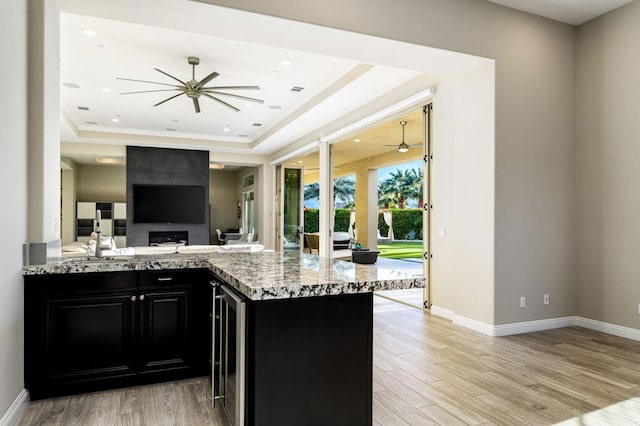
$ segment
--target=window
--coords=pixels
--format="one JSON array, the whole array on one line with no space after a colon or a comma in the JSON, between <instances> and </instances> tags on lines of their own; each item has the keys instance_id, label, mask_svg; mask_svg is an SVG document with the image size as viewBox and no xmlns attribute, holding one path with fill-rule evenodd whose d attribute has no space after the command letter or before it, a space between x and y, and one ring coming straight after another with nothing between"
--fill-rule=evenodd
<instances>
[{"instance_id":1,"label":"window","mask_svg":"<svg viewBox=\"0 0 640 426\"><path fill-rule=\"evenodd\" d=\"M254 215L255 209L254 190L243 192L243 204L242 225L242 229L247 233L254 233L255 221Z\"/></svg>"},{"instance_id":2,"label":"window","mask_svg":"<svg viewBox=\"0 0 640 426\"><path fill-rule=\"evenodd\" d=\"M254 175L253 173L243 177L243 187L247 187L255 185L254 184Z\"/></svg>"}]
</instances>

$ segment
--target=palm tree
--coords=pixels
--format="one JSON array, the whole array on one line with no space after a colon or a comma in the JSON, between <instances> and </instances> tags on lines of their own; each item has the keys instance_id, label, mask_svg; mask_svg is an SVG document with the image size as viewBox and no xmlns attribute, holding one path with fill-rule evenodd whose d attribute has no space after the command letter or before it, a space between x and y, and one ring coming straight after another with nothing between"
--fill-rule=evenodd
<instances>
[{"instance_id":1,"label":"palm tree","mask_svg":"<svg viewBox=\"0 0 640 426\"><path fill-rule=\"evenodd\" d=\"M304 200L319 200L319 183L311 183L313 184L306 185L304 188Z\"/></svg>"},{"instance_id":2,"label":"palm tree","mask_svg":"<svg viewBox=\"0 0 640 426\"><path fill-rule=\"evenodd\" d=\"M345 208L353 207L355 199L355 181L350 177L341 177L334 180L334 204L337 199L345 202Z\"/></svg>"},{"instance_id":3,"label":"palm tree","mask_svg":"<svg viewBox=\"0 0 640 426\"><path fill-rule=\"evenodd\" d=\"M423 206L423 170L421 169L412 168L406 172L410 177L409 181L410 185L409 191L407 194L407 198L415 199L418 200L418 206L421 207Z\"/></svg>"},{"instance_id":4,"label":"palm tree","mask_svg":"<svg viewBox=\"0 0 640 426\"><path fill-rule=\"evenodd\" d=\"M334 204L337 199L346 203L345 207L353 207L355 199L355 182L353 178L349 177L342 177L334 179ZM319 200L319 183L311 183L313 184L306 185L304 189L304 199L309 200L314 199Z\"/></svg>"},{"instance_id":5,"label":"palm tree","mask_svg":"<svg viewBox=\"0 0 640 426\"><path fill-rule=\"evenodd\" d=\"M390 177L384 180L379 186L379 198L385 199L391 198L397 200L398 208L400 209L404 209L407 197L413 198L412 195L415 194L416 180L416 173L411 172L408 170L397 169L396 171L390 173Z\"/></svg>"}]
</instances>

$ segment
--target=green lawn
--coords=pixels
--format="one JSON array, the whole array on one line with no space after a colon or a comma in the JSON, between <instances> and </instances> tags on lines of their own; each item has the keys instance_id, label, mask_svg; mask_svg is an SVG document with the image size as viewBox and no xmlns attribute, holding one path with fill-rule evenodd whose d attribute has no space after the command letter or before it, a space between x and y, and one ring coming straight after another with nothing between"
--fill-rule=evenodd
<instances>
[{"instance_id":1,"label":"green lawn","mask_svg":"<svg viewBox=\"0 0 640 426\"><path fill-rule=\"evenodd\" d=\"M419 258L423 258L423 248L422 241L413 242L401 241L382 244L378 244L378 249L381 257L397 259Z\"/></svg>"}]
</instances>

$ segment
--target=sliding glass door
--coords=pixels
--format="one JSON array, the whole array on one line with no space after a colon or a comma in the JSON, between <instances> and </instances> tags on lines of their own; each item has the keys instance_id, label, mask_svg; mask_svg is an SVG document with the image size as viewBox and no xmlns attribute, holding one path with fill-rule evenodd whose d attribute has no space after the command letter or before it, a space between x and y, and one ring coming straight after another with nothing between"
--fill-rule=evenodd
<instances>
[{"instance_id":1,"label":"sliding glass door","mask_svg":"<svg viewBox=\"0 0 640 426\"><path fill-rule=\"evenodd\" d=\"M278 249L284 251L301 251L303 246L302 241L302 236L304 231L303 214L303 197L304 193L303 182L303 169L292 167L278 167L278 182L277 186L278 194L278 214L279 218L278 223Z\"/></svg>"}]
</instances>

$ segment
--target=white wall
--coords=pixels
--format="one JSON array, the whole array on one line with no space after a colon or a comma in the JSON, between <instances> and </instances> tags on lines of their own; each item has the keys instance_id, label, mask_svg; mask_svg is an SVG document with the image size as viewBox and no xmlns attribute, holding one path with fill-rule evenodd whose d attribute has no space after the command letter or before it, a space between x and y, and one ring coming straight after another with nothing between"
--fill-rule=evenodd
<instances>
[{"instance_id":1,"label":"white wall","mask_svg":"<svg viewBox=\"0 0 640 426\"><path fill-rule=\"evenodd\" d=\"M235 228L239 226L240 221L237 217L237 212L236 207L238 188L238 180L237 173L221 170L210 170L210 177L209 191L210 201L210 233L212 242L217 242L216 228L219 228L223 232L230 228Z\"/></svg>"},{"instance_id":2,"label":"white wall","mask_svg":"<svg viewBox=\"0 0 640 426\"><path fill-rule=\"evenodd\" d=\"M577 274L580 291L579 316L640 329L640 318L638 314L640 265L638 259L640 252L640 130L638 99L640 92L640 2L636 1L581 26L577 32L577 115L578 119L577 146L577 239L578 261Z\"/></svg>"},{"instance_id":3,"label":"white wall","mask_svg":"<svg viewBox=\"0 0 640 426\"><path fill-rule=\"evenodd\" d=\"M575 29L571 26L507 8L489 2L473 0L400 0L392 2L384 0L329 0L314 3L277 0L266 2L255 0L206 0L210 3L408 42L478 55L495 59L495 107L494 266L494 286L485 288L478 284L477 292L495 292L495 306L469 307L458 314L479 320L494 317L493 324L500 324L569 315L575 313L574 214L575 169ZM465 259L455 257L448 260L452 269L463 270L469 266ZM530 302L525 310L517 308L519 297L529 295ZM551 294L553 305L542 307L542 295L545 291ZM462 297L470 297L462 286L459 290ZM439 126L436 110L434 126Z\"/></svg>"},{"instance_id":4,"label":"white wall","mask_svg":"<svg viewBox=\"0 0 640 426\"><path fill-rule=\"evenodd\" d=\"M59 43L59 13L56 2L47 0L29 0L28 21L29 28L28 39L28 76L29 80L28 101L28 156L29 160L28 201L29 205L28 214L29 225L28 230L28 241L34 243L51 242L60 238L60 120L59 89L60 85L59 70L60 66Z\"/></svg>"},{"instance_id":5,"label":"white wall","mask_svg":"<svg viewBox=\"0 0 640 426\"><path fill-rule=\"evenodd\" d=\"M117 202L126 203L126 193L127 189L126 180L126 167L121 166L77 165L76 170L76 182L77 200L90 202L94 201Z\"/></svg>"},{"instance_id":6,"label":"white wall","mask_svg":"<svg viewBox=\"0 0 640 426\"><path fill-rule=\"evenodd\" d=\"M0 70L0 79L11 84L6 84L3 90L3 100L0 104L0 126L3 136L0 145L0 189L2 204L0 211L0 221L3 225L3 242L0 246L0 335L0 417L5 412L23 388L23 282L21 273L22 261L22 245L27 239L27 98L27 0L16 0L3 3L0 19L0 52L5 60Z\"/></svg>"},{"instance_id":7,"label":"white wall","mask_svg":"<svg viewBox=\"0 0 640 426\"><path fill-rule=\"evenodd\" d=\"M495 90L495 67L491 64L440 86L434 98L433 107L434 120L437 124L434 128L433 146L434 156L432 174L432 201L434 206L432 225L432 302L438 307L490 324L494 323L494 206L494 176L495 136L494 132ZM445 237L438 237L438 228L445 228Z\"/></svg>"},{"instance_id":8,"label":"white wall","mask_svg":"<svg viewBox=\"0 0 640 426\"><path fill-rule=\"evenodd\" d=\"M70 168L62 170L61 185L62 183L62 215L61 232L62 244L68 244L75 241L76 197L76 171L74 167L70 167ZM66 162L75 166L72 161L67 159Z\"/></svg>"}]
</instances>

